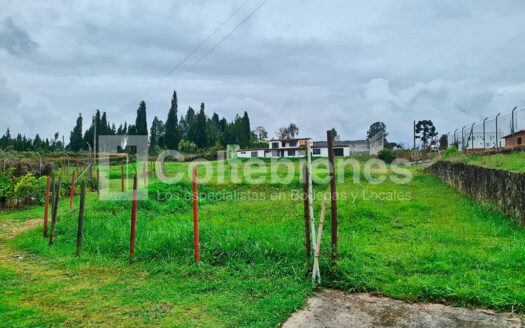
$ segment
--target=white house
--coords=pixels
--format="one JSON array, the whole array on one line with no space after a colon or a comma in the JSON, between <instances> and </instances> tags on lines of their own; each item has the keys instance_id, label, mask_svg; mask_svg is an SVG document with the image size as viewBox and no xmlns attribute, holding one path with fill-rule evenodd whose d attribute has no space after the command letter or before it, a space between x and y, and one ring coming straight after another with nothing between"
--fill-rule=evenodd
<instances>
[{"instance_id":1,"label":"white house","mask_svg":"<svg viewBox=\"0 0 525 328\"><path fill-rule=\"evenodd\" d=\"M291 139L273 139L269 141L269 148L240 149L236 153L238 158L301 158L306 156L306 150L307 142L313 142L311 138L293 138ZM343 141L334 141L334 156L351 156L375 154L378 148L383 149L382 136L379 147L373 140ZM326 141L321 141L312 143L312 156L317 157L328 157L328 145ZM374 147L370 147L373 142Z\"/></svg>"},{"instance_id":2,"label":"white house","mask_svg":"<svg viewBox=\"0 0 525 328\"><path fill-rule=\"evenodd\" d=\"M292 139L273 139L269 141L269 148L241 149L237 151L237 157L242 158L262 157L273 158L285 157L288 158L298 158L306 156L306 148L307 142L311 142L311 138L296 138Z\"/></svg>"}]
</instances>

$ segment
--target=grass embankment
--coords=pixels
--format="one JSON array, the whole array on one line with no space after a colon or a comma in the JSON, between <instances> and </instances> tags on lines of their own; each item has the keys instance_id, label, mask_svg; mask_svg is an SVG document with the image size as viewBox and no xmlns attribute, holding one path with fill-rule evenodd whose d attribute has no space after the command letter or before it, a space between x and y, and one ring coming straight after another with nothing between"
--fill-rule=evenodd
<instances>
[{"instance_id":1,"label":"grass embankment","mask_svg":"<svg viewBox=\"0 0 525 328\"><path fill-rule=\"evenodd\" d=\"M525 172L525 152L516 152L508 154L501 154L487 155L475 154L470 156L466 156L462 153L455 153L443 158L445 160L466 162L464 163L470 164L493 168L501 169L516 172Z\"/></svg>"},{"instance_id":2,"label":"grass embankment","mask_svg":"<svg viewBox=\"0 0 525 328\"><path fill-rule=\"evenodd\" d=\"M5 242L7 247L30 258L16 264L11 261L0 261L0 321L8 326L91 325L115 325L130 326L153 325L186 327L275 326L304 304L305 296L311 293L310 266L305 259L303 208L302 199L289 199L294 190L301 187L298 168L288 186L270 182L258 185L219 183L217 175L212 177L210 184L200 189L219 193L219 199L202 200L200 208L201 232L201 263L193 263L191 200L185 198L139 201L138 211L136 260L128 264L130 201L99 202L93 193L88 196L85 224L84 252L81 258L74 257L77 211L62 207L55 245L49 248L38 228ZM349 166L344 172L345 182L339 184L340 251L338 266L332 270L328 261L330 214L328 210L321 255L322 286L347 291L365 291L413 301L434 301L452 304L523 312L525 308L525 228L514 225L503 215L492 211L462 196L437 179L411 168L414 178L407 184L395 184L390 177L380 184L367 183L359 172L360 183L353 183L354 172ZM161 185L153 181L152 196L175 190L179 196L188 195L191 189L187 181L174 186ZM188 163L170 163L167 168L169 175L188 170ZM114 172L120 172L120 167L111 167L111 189L120 190L120 181ZM246 179L246 173L239 173L245 163L226 169L227 174ZM269 174L251 167L249 175L262 176ZM34 216L36 211L17 213L18 218ZM315 212L318 219L322 200L317 198ZM315 185L315 191L327 191L327 185ZM326 169L318 168L315 172L326 177ZM277 167L282 176L286 176L285 168ZM237 200L227 196L234 190ZM241 192L252 192L250 200Z\"/></svg>"}]
</instances>

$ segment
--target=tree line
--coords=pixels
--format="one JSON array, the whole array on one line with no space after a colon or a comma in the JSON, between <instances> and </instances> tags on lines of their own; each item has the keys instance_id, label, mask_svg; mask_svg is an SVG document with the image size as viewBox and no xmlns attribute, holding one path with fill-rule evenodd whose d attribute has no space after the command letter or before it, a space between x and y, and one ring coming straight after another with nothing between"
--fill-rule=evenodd
<instances>
[{"instance_id":1,"label":"tree line","mask_svg":"<svg viewBox=\"0 0 525 328\"><path fill-rule=\"evenodd\" d=\"M98 143L98 135L148 135L150 150L170 149L189 152L212 147L224 147L228 144L237 144L244 148L256 145L262 138L266 138L267 134L262 126L258 126L257 130L251 131L249 114L245 111L242 116L237 115L232 122L214 112L210 118L206 112L205 104L201 103L199 110L195 110L190 106L184 115L179 115L177 94L174 90L171 100L171 104L165 121L155 115L149 128L147 121L147 107L145 102L141 101L136 113L135 122L117 125L109 121L106 112L96 111L89 122L89 127L84 131L84 118L81 113L76 120L76 124L70 133L69 144L66 143L65 149L71 151L86 151L94 146L95 129ZM64 147L63 141L59 140L59 132L55 133L54 138L44 140L37 134L34 139L28 138L22 134L12 137L9 127L6 132L0 139L0 148L4 150L25 151L62 151Z\"/></svg>"},{"instance_id":2,"label":"tree line","mask_svg":"<svg viewBox=\"0 0 525 328\"><path fill-rule=\"evenodd\" d=\"M225 117L221 118L214 112L210 118L206 113L205 104L201 103L200 108L197 112L190 106L184 115L178 116L178 98L175 90L171 100L171 104L165 122L155 115L149 128L147 122L147 109L146 104L143 100L138 107L134 124L129 124L125 122L117 127L109 122L105 112L101 114L98 109L89 128L82 135L83 119L81 113L77 119L76 125L71 133L69 148L73 151L84 150L93 143L95 125L98 136L103 135L148 135L150 150L167 149L186 151L214 147L224 147L228 144L238 144L242 147L247 147L257 140L257 136L250 130L250 120L248 114L245 110L242 116L236 115L235 119L229 123Z\"/></svg>"}]
</instances>

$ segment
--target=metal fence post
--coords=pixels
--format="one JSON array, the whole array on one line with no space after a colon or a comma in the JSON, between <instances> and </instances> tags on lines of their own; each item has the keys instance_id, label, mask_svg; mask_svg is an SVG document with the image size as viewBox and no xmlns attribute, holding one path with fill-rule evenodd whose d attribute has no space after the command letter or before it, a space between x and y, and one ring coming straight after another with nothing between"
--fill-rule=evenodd
<instances>
[{"instance_id":1,"label":"metal fence post","mask_svg":"<svg viewBox=\"0 0 525 328\"><path fill-rule=\"evenodd\" d=\"M483 124L483 149L487 148L486 147L486 122L488 118L488 117L484 119Z\"/></svg>"},{"instance_id":2,"label":"metal fence post","mask_svg":"<svg viewBox=\"0 0 525 328\"><path fill-rule=\"evenodd\" d=\"M466 127L465 125L462 129L462 144L461 148L463 152L464 151L466 150L465 145L464 130Z\"/></svg>"},{"instance_id":3,"label":"metal fence post","mask_svg":"<svg viewBox=\"0 0 525 328\"><path fill-rule=\"evenodd\" d=\"M473 153L474 151L474 139L473 128L475 124L474 122L471 127L470 137L471 139L471 147Z\"/></svg>"},{"instance_id":4,"label":"metal fence post","mask_svg":"<svg viewBox=\"0 0 525 328\"><path fill-rule=\"evenodd\" d=\"M514 124L515 118L515 112L517 109L517 105L512 111L512 122L511 126L512 142L512 150L514 150L515 140L515 122Z\"/></svg>"},{"instance_id":5,"label":"metal fence post","mask_svg":"<svg viewBox=\"0 0 525 328\"><path fill-rule=\"evenodd\" d=\"M498 119L501 114L502 113L498 113L495 120L496 130L496 150L500 149L499 148L499 144L498 127Z\"/></svg>"}]
</instances>

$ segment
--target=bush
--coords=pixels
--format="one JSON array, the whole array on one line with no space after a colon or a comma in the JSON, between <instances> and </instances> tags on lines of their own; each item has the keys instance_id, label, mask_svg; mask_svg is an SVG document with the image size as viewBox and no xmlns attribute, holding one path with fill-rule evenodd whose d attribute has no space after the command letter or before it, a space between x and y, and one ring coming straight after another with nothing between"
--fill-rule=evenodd
<instances>
[{"instance_id":1,"label":"bush","mask_svg":"<svg viewBox=\"0 0 525 328\"><path fill-rule=\"evenodd\" d=\"M450 156L458 152L458 149L455 147L453 146L446 150L446 151L444 155L446 157Z\"/></svg>"},{"instance_id":2,"label":"bush","mask_svg":"<svg viewBox=\"0 0 525 328\"><path fill-rule=\"evenodd\" d=\"M386 149L384 149L378 152L378 158L389 164L393 162L396 158L396 157L393 152L393 151Z\"/></svg>"}]
</instances>

